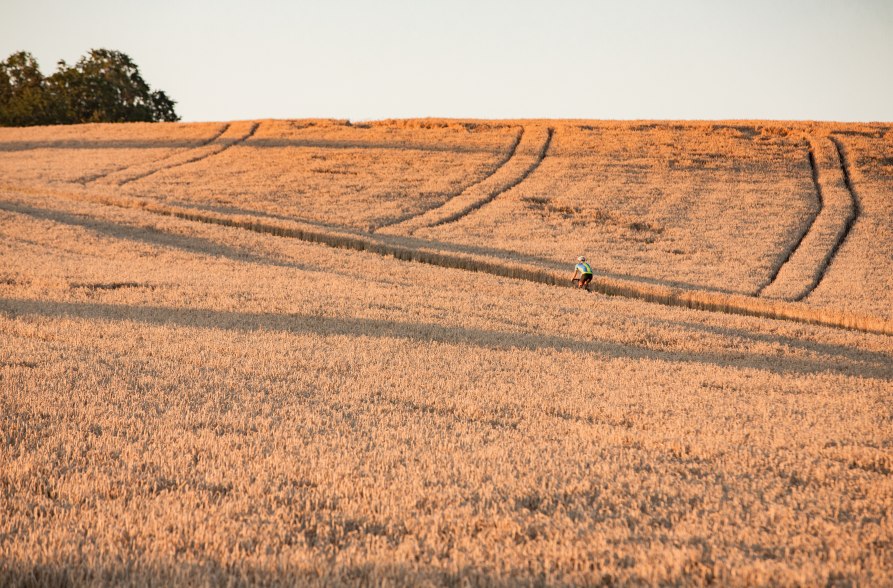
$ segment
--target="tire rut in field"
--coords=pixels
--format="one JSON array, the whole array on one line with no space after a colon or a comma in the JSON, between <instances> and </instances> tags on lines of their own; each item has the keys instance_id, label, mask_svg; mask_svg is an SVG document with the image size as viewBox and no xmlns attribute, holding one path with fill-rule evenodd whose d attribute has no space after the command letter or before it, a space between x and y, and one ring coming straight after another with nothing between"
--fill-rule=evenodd
<instances>
[{"instance_id":1,"label":"tire rut in field","mask_svg":"<svg viewBox=\"0 0 893 588\"><path fill-rule=\"evenodd\" d=\"M855 224L862 213L861 203L857 193L852 183L850 172L851 167L842 142L836 136L829 139L835 146L845 186L852 202L851 213L847 218L843 230L831 249L822 261L811 287L797 300L802 300L817 287L826 274L829 267L836 256L840 248L846 240Z\"/></svg>"},{"instance_id":2,"label":"tire rut in field","mask_svg":"<svg viewBox=\"0 0 893 588\"><path fill-rule=\"evenodd\" d=\"M231 123L225 123L212 137L192 147L177 151L176 153L165 155L147 162L143 162L132 164L117 168L101 174L79 178L76 182L85 185L99 181L143 165L150 164L158 164L189 151L202 148L212 143L220 138L230 127ZM119 181L114 184L120 185Z\"/></svg>"},{"instance_id":3,"label":"tire rut in field","mask_svg":"<svg viewBox=\"0 0 893 588\"><path fill-rule=\"evenodd\" d=\"M809 141L808 158L813 186L817 201L817 208L814 213L810 215L806 222L802 225L799 233L793 244L782 256L776 263L768 280L761 285L755 293L755 296L761 296L766 288L770 286L776 281L781 270L790 260L795 251L799 249L804 239L814 225L816 220L821 213L824 207L824 202L821 185L819 181L818 169L815 156L815 148L811 140Z\"/></svg>"},{"instance_id":4,"label":"tire rut in field","mask_svg":"<svg viewBox=\"0 0 893 588\"><path fill-rule=\"evenodd\" d=\"M794 301L802 301L817 288L860 213L860 206L850 179L844 150L837 139L829 137L810 141L810 162L812 167L813 181L820 204L819 211L774 272L770 280L758 290L757 295L761 297Z\"/></svg>"},{"instance_id":5,"label":"tire rut in field","mask_svg":"<svg viewBox=\"0 0 893 588\"><path fill-rule=\"evenodd\" d=\"M134 182L139 181L160 172L183 166L201 161L224 152L228 149L243 143L253 136L261 124L256 122L251 124L249 131L240 137L228 142L219 144L219 148L210 150L209 152L200 154L172 164L156 168L150 171L127 178L119 182L117 186L122 186ZM214 142L220 141L226 130L215 139L204 146L196 148L197 150L212 146ZM233 127L229 126L227 131Z\"/></svg>"},{"instance_id":6,"label":"tire rut in field","mask_svg":"<svg viewBox=\"0 0 893 588\"><path fill-rule=\"evenodd\" d=\"M541 143L524 144L538 140L541 129L524 129L500 166L479 182L473 184L451 199L439 206L405 220L382 227L384 233L395 234L412 234L419 229L444 225L458 220L477 210L524 181L540 164L546 155L555 129L547 128ZM510 176L505 178L499 178L503 175ZM512 169L519 165L521 169Z\"/></svg>"},{"instance_id":7,"label":"tire rut in field","mask_svg":"<svg viewBox=\"0 0 893 588\"><path fill-rule=\"evenodd\" d=\"M372 232L376 232L389 227L402 224L430 213L435 210L440 208L474 187L480 185L488 180L498 172L513 158L524 135L525 130L523 125L518 131L509 149L504 156L483 178L464 188L459 192L451 194L445 203L432 209L410 214L379 226L375 228Z\"/></svg>"},{"instance_id":8,"label":"tire rut in field","mask_svg":"<svg viewBox=\"0 0 893 588\"><path fill-rule=\"evenodd\" d=\"M554 128L548 128L546 139L541 148L534 162L525 170L523 174L507 185L492 193L486 198L472 204L461 211L435 223L429 226L439 226L457 221L462 218L486 205L494 200L503 193L507 192L515 187L525 180L539 167L546 155L550 145L554 132Z\"/></svg>"}]
</instances>

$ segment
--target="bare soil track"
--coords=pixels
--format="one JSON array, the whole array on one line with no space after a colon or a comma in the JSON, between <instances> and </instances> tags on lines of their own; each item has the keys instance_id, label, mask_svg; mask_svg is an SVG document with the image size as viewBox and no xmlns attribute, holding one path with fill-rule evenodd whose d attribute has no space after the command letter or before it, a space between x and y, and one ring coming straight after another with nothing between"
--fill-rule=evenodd
<instances>
[{"instance_id":1,"label":"bare soil track","mask_svg":"<svg viewBox=\"0 0 893 588\"><path fill-rule=\"evenodd\" d=\"M488 175L438 207L385 227L383 232L394 234L412 234L420 228L438 226L454 222L474 212L524 181L540 164L546 155L554 129L536 127L522 128L516 140L512 145L505 159Z\"/></svg>"},{"instance_id":2,"label":"bare soil track","mask_svg":"<svg viewBox=\"0 0 893 588\"><path fill-rule=\"evenodd\" d=\"M851 198L851 205L844 226L832 248L824 259L820 268L820 272L811 288L800 299L804 297L818 286L832 261L850 233L853 227L858 220L861 213L861 206L858 195L851 179L850 168L844 146L837 137L830 138L836 149L839 162L845 185Z\"/></svg>"},{"instance_id":3,"label":"bare soil track","mask_svg":"<svg viewBox=\"0 0 893 588\"><path fill-rule=\"evenodd\" d=\"M319 126L313 122L292 125L292 132L312 134L278 139L268 132L257 141L250 141L263 123L249 121L225 124L212 136L191 149L177 151L160 159L111 171L90 180L97 190L69 191L67 195L203 222L232 226L346 248L371 251L406 259L559 285L565 281L550 263L534 255L520 255L518 260L501 259L467 248L466 252L438 239L410 239L417 229L440 227L466 219L502 196L515 194L542 164L551 146L557 127L541 123L522 122L506 153L481 178L437 206L411 213L366 232L303 219L299 216L251 211L250 207L203 205L166 196L163 204L150 197L121 195L113 189L151 178L154 174L176 170L182 177L190 177L187 165L200 163L237 145L266 150L299 146L324 152L328 147L377 150L385 144L375 135L364 135L367 127ZM718 288L679 287L671 281L642 279L613 272L598 271L592 286L598 292L632 297L670 305L807 322L890 333L890 322L856 313L797 306L789 303L803 300L816 289L858 217L860 211L842 143L824 130L818 134L808 129L799 131L808 145L808 158L814 202L797 228L792 243L778 257L754 297L738 295ZM717 126L714 132L738 134L745 139L784 137L788 132L740 125ZM393 145L401 150L427 147L422 134L408 128ZM451 138L449 143L431 143L432 148L467 152L469 145ZM635 230L655 230L655 223L631 222ZM348 168L327 168L327 173L355 174ZM552 207L573 216L573 207ZM697 156L694 161L710 162L709 157ZM677 133L686 126L669 126ZM583 125L584 133L598 128ZM642 128L651 133L655 125ZM468 133L473 126L463 125Z\"/></svg>"},{"instance_id":4,"label":"bare soil track","mask_svg":"<svg viewBox=\"0 0 893 588\"><path fill-rule=\"evenodd\" d=\"M679 290L669 283L644 283L619 274L609 278L603 271L591 287L596 291L633 297L670 305L815 323L887 333L892 330L889 322L855 314L813 309L809 310L782 302L803 300L817 287L860 212L839 141L825 136L804 135L809 146L807 154L816 203L801 224L793 242L773 265L770 275L755 293L764 301L709 288ZM414 241L400 238L413 234L418 228L442 226L460 220L521 185L542 163L549 149L555 130L551 125L521 125L505 156L481 179L435 208L408 215L369 231L381 235L377 237L341 231L335 226L323 227L292 217L302 227L281 226L282 215L261 215L249 220L243 215L221 214L187 205L154 205L149 201L120 199L113 195L103 197L105 202L139 206L158 214L171 214L197 221L234 226L347 248L375 251L400 258L503 275L552 284L565 284L556 272L534 258L526 265L473 256L451 254L432 240ZM259 126L254 122L249 131L233 141L211 141L209 152L176 154L168 165L145 170L122 181L119 185L147 177L157 172L203 160L251 137ZM318 141L313 146L339 146L342 142ZM231 134L240 130L229 128Z\"/></svg>"},{"instance_id":5,"label":"bare soil track","mask_svg":"<svg viewBox=\"0 0 893 588\"><path fill-rule=\"evenodd\" d=\"M511 179L505 184L491 191L483 197L475 200L456 212L447 215L433 222L429 222L427 226L438 226L454 222L488 204L502 194L517 186L522 182L534 171L539 167L546 155L555 129L549 128L545 132L546 136L537 152L535 159L516 177Z\"/></svg>"},{"instance_id":6,"label":"bare soil track","mask_svg":"<svg viewBox=\"0 0 893 588\"><path fill-rule=\"evenodd\" d=\"M815 188L816 200L816 204L815 211L808 215L791 247L782 254L768 279L756 290L755 295L760 296L766 289L775 283L782 268L789 263L790 259L800 247L804 239L812 228L824 206L821 185L819 181L818 169L815 156L815 148L811 140L808 151L808 157L811 173L812 181Z\"/></svg>"},{"instance_id":7,"label":"bare soil track","mask_svg":"<svg viewBox=\"0 0 893 588\"><path fill-rule=\"evenodd\" d=\"M129 181L134 177L144 173L148 175L163 168L166 161L181 158L184 152L190 152L195 149L199 149L216 141L231 128L231 123L224 123L216 133L207 139L192 146L186 146L171 153L146 161L114 168L107 171L82 177L76 181L84 186L95 182L116 184L120 186Z\"/></svg>"},{"instance_id":8,"label":"bare soil track","mask_svg":"<svg viewBox=\"0 0 893 588\"><path fill-rule=\"evenodd\" d=\"M139 207L156 214L171 215L196 221L231 226L357 250L366 250L405 259L564 286L564 279L550 264L531 255L512 261L475 253L472 247L464 252L449 248L433 239L408 239L420 228L440 227L464 219L517 188L544 162L557 129L551 125L523 123L504 156L480 179L436 207L405 215L369 231L373 235L277 214L252 213L240 214L237 207L206 207L174 202L158 203L149 198L126 198L112 192L101 195L101 201L118 206ZM637 298L669 305L854 328L883 333L893 332L889 321L826 309L810 309L787 303L803 300L817 287L859 214L859 207L840 142L825 134L803 133L815 202L802 220L790 246L774 262L769 276L756 290L757 299L712 288L679 288L670 282L652 281L601 271L591 287L598 292ZM261 123L228 124L215 137L193 150L171 154L160 166L155 163L109 175L118 186L148 178L154 174L202 161L252 137ZM338 148L355 149L365 143L339 136L334 140L325 135L319 138L277 140L266 136L260 140L266 149L299 144L315 149ZM729 126L734 133L746 128L745 137L754 137L758 133L751 127ZM423 143L407 143L405 139L394 146L401 149L425 147ZM366 142L370 149L379 149L380 141ZM650 223L631 223L633 227L651 228ZM86 192L74 197L91 198ZM306 130L313 125L299 125Z\"/></svg>"},{"instance_id":9,"label":"bare soil track","mask_svg":"<svg viewBox=\"0 0 893 588\"><path fill-rule=\"evenodd\" d=\"M720 290L752 295L778 265L779 253L788 249L816 204L804 142L790 133L754 125L631 125L600 122L586 125L556 124L548 155L526 179L482 207L449 224L419 229L416 234L432 240L467 244L491 244L563 264L588 251L597 272L605 274L639 276L671 284L689 284L692 289Z\"/></svg>"},{"instance_id":10,"label":"bare soil track","mask_svg":"<svg viewBox=\"0 0 893 588\"><path fill-rule=\"evenodd\" d=\"M551 128L546 128L546 137L538 151L535 160L517 177L501 188L492 192L485 198L480 199L462 210L439 221L428 225L433 227L455 222L465 216L489 204L495 200L500 196L518 185L529 177L541 164L549 151L549 146L552 142L552 137L555 133L555 129Z\"/></svg>"}]
</instances>

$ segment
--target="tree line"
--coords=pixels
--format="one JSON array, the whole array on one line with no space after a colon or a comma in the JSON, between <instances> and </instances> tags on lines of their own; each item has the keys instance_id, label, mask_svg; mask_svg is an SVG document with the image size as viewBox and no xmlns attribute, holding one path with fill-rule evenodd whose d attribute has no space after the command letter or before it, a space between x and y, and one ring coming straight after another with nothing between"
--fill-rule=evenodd
<instances>
[{"instance_id":1,"label":"tree line","mask_svg":"<svg viewBox=\"0 0 893 588\"><path fill-rule=\"evenodd\" d=\"M128 55L119 51L103 49L93 49L71 66L60 60L56 72L46 78L42 73L34 56L24 51L16 52L0 63L0 126L21 126L67 124L94 122L141 122L176 121L180 118L175 111L175 102L162 91L153 91L140 74L138 67Z\"/></svg>"}]
</instances>

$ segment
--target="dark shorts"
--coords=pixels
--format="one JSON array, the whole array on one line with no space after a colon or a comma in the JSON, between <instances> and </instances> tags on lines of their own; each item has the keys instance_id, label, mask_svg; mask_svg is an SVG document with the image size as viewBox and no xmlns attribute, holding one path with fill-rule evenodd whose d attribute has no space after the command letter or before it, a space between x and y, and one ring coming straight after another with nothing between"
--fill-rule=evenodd
<instances>
[{"instance_id":1,"label":"dark shorts","mask_svg":"<svg viewBox=\"0 0 893 588\"><path fill-rule=\"evenodd\" d=\"M580 283L581 285L585 285L590 283L593 277L593 274L582 274L580 278Z\"/></svg>"}]
</instances>

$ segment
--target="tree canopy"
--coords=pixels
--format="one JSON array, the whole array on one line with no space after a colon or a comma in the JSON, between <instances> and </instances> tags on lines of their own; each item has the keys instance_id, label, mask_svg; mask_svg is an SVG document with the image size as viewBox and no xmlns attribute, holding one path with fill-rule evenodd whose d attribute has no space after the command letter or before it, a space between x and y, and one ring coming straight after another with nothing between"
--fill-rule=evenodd
<instances>
[{"instance_id":1,"label":"tree canopy","mask_svg":"<svg viewBox=\"0 0 893 588\"><path fill-rule=\"evenodd\" d=\"M137 66L129 56L119 51L103 49L93 49L71 66L62 61L58 63L57 71L48 77L43 77L36 60L30 53L23 51L12 54L0 64L0 126L21 126L94 122L147 122L180 120L174 109L175 102L162 91L153 91L142 77Z\"/></svg>"}]
</instances>

